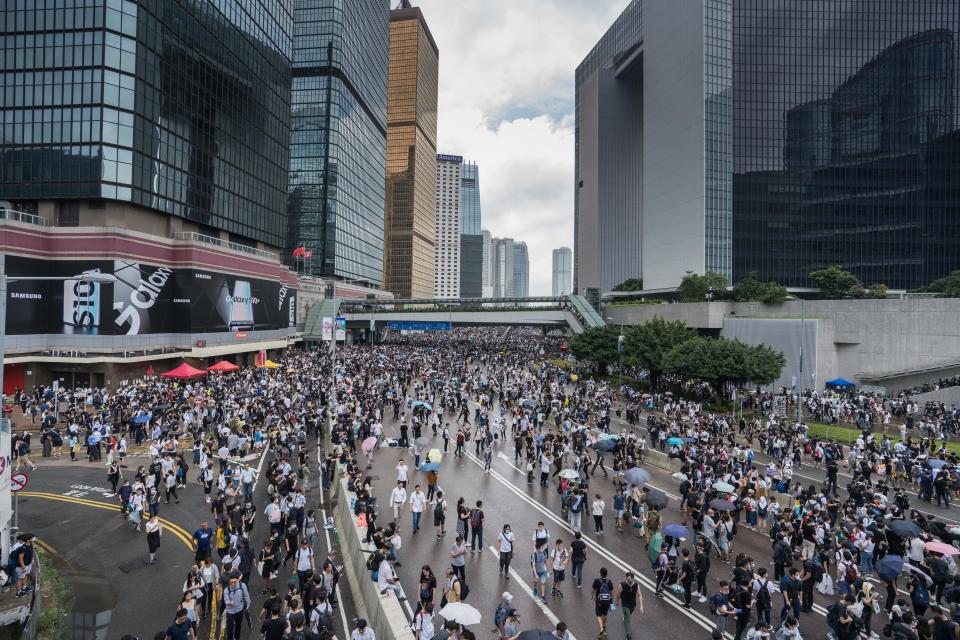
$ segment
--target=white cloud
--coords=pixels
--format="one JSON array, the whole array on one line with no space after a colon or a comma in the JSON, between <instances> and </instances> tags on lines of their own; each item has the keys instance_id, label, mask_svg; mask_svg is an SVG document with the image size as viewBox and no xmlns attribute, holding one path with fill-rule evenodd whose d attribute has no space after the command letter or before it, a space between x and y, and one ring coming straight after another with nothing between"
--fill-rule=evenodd
<instances>
[{"instance_id":1,"label":"white cloud","mask_svg":"<svg viewBox=\"0 0 960 640\"><path fill-rule=\"evenodd\" d=\"M479 164L483 224L493 235L527 241L530 255L530 295L550 295L552 249L573 244L574 116L574 70L628 2L622 0L422 0L414 3L421 8L440 51L438 152L462 155Z\"/></svg>"}]
</instances>

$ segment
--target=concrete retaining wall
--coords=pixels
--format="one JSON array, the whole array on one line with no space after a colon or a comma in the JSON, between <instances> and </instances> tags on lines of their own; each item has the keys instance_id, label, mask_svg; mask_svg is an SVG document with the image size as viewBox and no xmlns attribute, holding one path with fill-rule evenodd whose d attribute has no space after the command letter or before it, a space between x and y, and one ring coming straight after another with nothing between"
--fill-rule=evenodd
<instances>
[{"instance_id":1,"label":"concrete retaining wall","mask_svg":"<svg viewBox=\"0 0 960 640\"><path fill-rule=\"evenodd\" d=\"M343 557L344 569L358 617L364 618L373 630L378 640L414 640L415 636L409 628L409 624L398 599L392 591L385 596L381 596L376 582L370 580L370 571L366 569L366 563L373 546L363 542L366 532L358 526L350 508L351 495L347 490L347 480L342 478L337 481L338 498L335 510L335 517Z\"/></svg>"}]
</instances>

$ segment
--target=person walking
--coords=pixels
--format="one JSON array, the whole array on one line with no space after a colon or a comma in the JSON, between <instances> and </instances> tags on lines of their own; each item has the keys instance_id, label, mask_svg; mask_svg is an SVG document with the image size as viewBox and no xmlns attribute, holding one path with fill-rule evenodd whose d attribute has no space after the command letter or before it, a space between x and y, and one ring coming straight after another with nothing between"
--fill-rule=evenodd
<instances>
[{"instance_id":1,"label":"person walking","mask_svg":"<svg viewBox=\"0 0 960 640\"><path fill-rule=\"evenodd\" d=\"M445 517L447 509L447 501L444 499L442 490L438 490L436 494L436 498L433 504L433 520L437 541L446 534L445 527Z\"/></svg>"},{"instance_id":2,"label":"person walking","mask_svg":"<svg viewBox=\"0 0 960 640\"><path fill-rule=\"evenodd\" d=\"M690 553L689 549L685 548L681 551L681 563L678 576L678 581L684 590L683 605L687 609L691 608L692 592L692 583L695 577L696 570L693 562L690 558Z\"/></svg>"},{"instance_id":3,"label":"person walking","mask_svg":"<svg viewBox=\"0 0 960 640\"><path fill-rule=\"evenodd\" d=\"M400 517L402 513L402 509L407 500L407 493L405 487L405 481L398 481L396 487L391 491L390 500L390 504L393 514L393 520L399 527L400 521Z\"/></svg>"},{"instance_id":4,"label":"person walking","mask_svg":"<svg viewBox=\"0 0 960 640\"><path fill-rule=\"evenodd\" d=\"M227 587L223 590L223 602L226 615L226 633L223 640L239 640L241 633L244 613L250 605L251 601L246 585L240 582L239 575L232 575L229 580Z\"/></svg>"},{"instance_id":5,"label":"person walking","mask_svg":"<svg viewBox=\"0 0 960 640\"><path fill-rule=\"evenodd\" d=\"M149 553L148 564L155 564L156 560L156 553L159 548L162 528L159 518L154 515L150 515L144 525Z\"/></svg>"},{"instance_id":6,"label":"person walking","mask_svg":"<svg viewBox=\"0 0 960 640\"><path fill-rule=\"evenodd\" d=\"M605 506L605 504L601 496L601 494L597 493L591 507L591 512L593 516L596 535L603 534L603 517Z\"/></svg>"},{"instance_id":7,"label":"person walking","mask_svg":"<svg viewBox=\"0 0 960 640\"><path fill-rule=\"evenodd\" d=\"M451 567L462 583L466 584L465 569L465 563L467 548L462 536L458 535L450 547Z\"/></svg>"},{"instance_id":8,"label":"person walking","mask_svg":"<svg viewBox=\"0 0 960 640\"><path fill-rule=\"evenodd\" d=\"M482 553L483 549L483 527L485 518L483 508L483 504L481 500L477 500L474 507L469 514L469 520L471 540L471 553Z\"/></svg>"},{"instance_id":9,"label":"person walking","mask_svg":"<svg viewBox=\"0 0 960 640\"><path fill-rule=\"evenodd\" d=\"M417 533L420 527L421 517L427 503L427 497L421 489L421 487L418 483L410 495L409 501L412 518L413 534Z\"/></svg>"},{"instance_id":10,"label":"person walking","mask_svg":"<svg viewBox=\"0 0 960 640\"><path fill-rule=\"evenodd\" d=\"M595 604L595 614L599 629L599 637L601 640L607 637L606 628L607 619L613 600L614 585L608 577L607 567L601 567L599 571L599 577L594 580L592 587L592 598Z\"/></svg>"},{"instance_id":11,"label":"person walking","mask_svg":"<svg viewBox=\"0 0 960 640\"><path fill-rule=\"evenodd\" d=\"M572 566L572 578L575 579L577 588L581 590L583 579L583 567L586 561L586 545L582 539L582 535L579 531L574 534L574 540L571 544L570 553L570 559Z\"/></svg>"},{"instance_id":12,"label":"person walking","mask_svg":"<svg viewBox=\"0 0 960 640\"><path fill-rule=\"evenodd\" d=\"M548 556L547 545L537 546L531 556L531 566L534 583L532 592L533 598L539 598L545 605L547 601L545 595L545 588L548 578L547 564Z\"/></svg>"},{"instance_id":13,"label":"person walking","mask_svg":"<svg viewBox=\"0 0 960 640\"><path fill-rule=\"evenodd\" d=\"M553 576L553 582L551 590L551 595L555 597L563 598L563 594L561 588L565 579L565 570L569 557L569 553L561 539L557 539L551 554L551 560Z\"/></svg>"},{"instance_id":14,"label":"person walking","mask_svg":"<svg viewBox=\"0 0 960 640\"><path fill-rule=\"evenodd\" d=\"M510 524L504 524L501 532L498 537L499 553L499 573L508 580L510 579L510 565L513 555L515 538L512 532Z\"/></svg>"},{"instance_id":15,"label":"person walking","mask_svg":"<svg viewBox=\"0 0 960 640\"><path fill-rule=\"evenodd\" d=\"M633 572L627 572L625 581L620 583L620 588L617 595L617 603L621 610L626 638L626 640L632 640L632 615L639 604L640 614L643 615L643 602L642 595L639 590L639 585Z\"/></svg>"}]
</instances>

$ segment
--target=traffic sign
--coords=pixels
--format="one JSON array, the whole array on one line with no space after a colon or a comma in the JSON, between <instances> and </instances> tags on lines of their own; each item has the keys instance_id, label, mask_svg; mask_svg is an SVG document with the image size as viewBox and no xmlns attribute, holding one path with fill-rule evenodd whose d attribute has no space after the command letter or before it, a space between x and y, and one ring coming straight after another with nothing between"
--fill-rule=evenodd
<instances>
[{"instance_id":1,"label":"traffic sign","mask_svg":"<svg viewBox=\"0 0 960 640\"><path fill-rule=\"evenodd\" d=\"M25 488L28 483L28 475L24 473L18 473L11 475L11 490L14 494Z\"/></svg>"}]
</instances>

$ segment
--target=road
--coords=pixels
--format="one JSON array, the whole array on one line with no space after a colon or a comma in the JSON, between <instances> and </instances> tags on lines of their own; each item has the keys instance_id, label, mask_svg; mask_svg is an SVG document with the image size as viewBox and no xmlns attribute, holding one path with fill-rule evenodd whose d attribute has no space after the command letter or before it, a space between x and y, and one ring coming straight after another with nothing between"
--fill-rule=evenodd
<instances>
[{"instance_id":1,"label":"road","mask_svg":"<svg viewBox=\"0 0 960 640\"><path fill-rule=\"evenodd\" d=\"M187 488L180 490L181 504L160 504L163 533L157 564L146 564L147 546L145 535L119 516L118 506L112 495L103 464L39 458L40 468L30 474L29 483L19 499L20 530L35 533L44 548L54 555L76 597L77 627L84 624L103 627L105 635L99 637L118 638L127 633L149 638L171 623L182 592L182 586L193 564L192 534L203 520L212 520L200 486L194 481L195 471L191 469ZM253 497L259 511L253 537L255 551L259 551L268 531L262 511L266 501L266 479L259 477ZM340 580L340 607L335 619L337 637L345 639L347 623L356 615L345 579ZM260 578L255 575L250 579L251 615L256 628L243 637L259 637L256 621L264 599L260 592ZM337 535L321 530L315 549L318 566L331 547L340 552ZM201 620L199 638L215 640L223 635L223 617ZM274 582L282 596L285 592L290 569L282 569ZM315 488L308 494L308 508L321 509L319 490ZM133 469L145 460L131 459Z\"/></svg>"}]
</instances>

